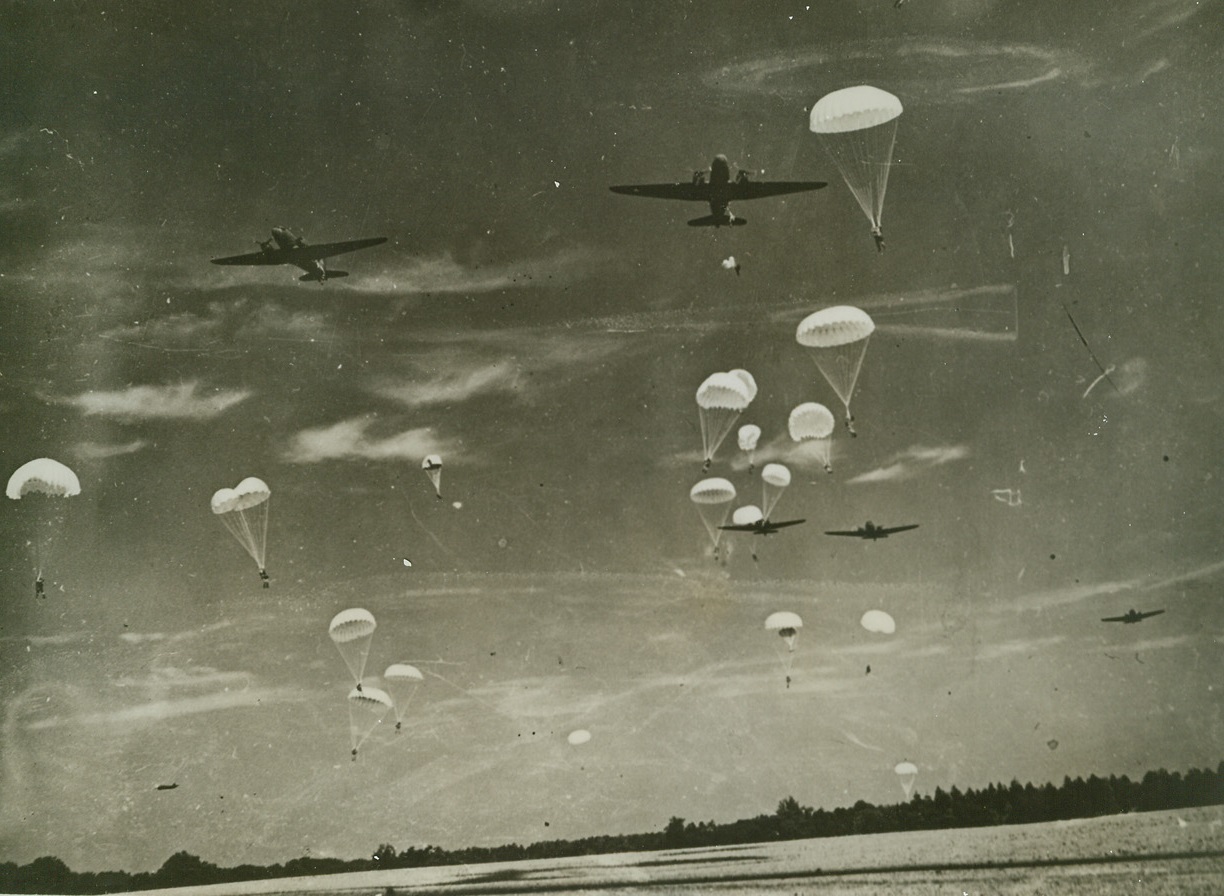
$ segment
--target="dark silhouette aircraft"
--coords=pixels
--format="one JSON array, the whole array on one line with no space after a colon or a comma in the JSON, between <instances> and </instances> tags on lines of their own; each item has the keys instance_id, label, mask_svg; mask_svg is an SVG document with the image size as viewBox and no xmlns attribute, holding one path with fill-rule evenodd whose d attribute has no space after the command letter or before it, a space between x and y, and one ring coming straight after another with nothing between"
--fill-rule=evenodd
<instances>
[{"instance_id":1,"label":"dark silhouette aircraft","mask_svg":"<svg viewBox=\"0 0 1224 896\"><path fill-rule=\"evenodd\" d=\"M765 536L775 534L783 528L805 523L804 519L789 520L777 522L772 522L767 518L752 523L742 524L724 525L717 527L721 530L743 532Z\"/></svg>"},{"instance_id":2,"label":"dark silhouette aircraft","mask_svg":"<svg viewBox=\"0 0 1224 896\"><path fill-rule=\"evenodd\" d=\"M1164 613L1164 609L1152 611L1139 611L1132 609L1123 615L1112 617L1104 617L1100 621L1109 622L1120 622L1126 624L1130 624L1137 623L1150 617Z\"/></svg>"},{"instance_id":3,"label":"dark silhouette aircraft","mask_svg":"<svg viewBox=\"0 0 1224 896\"><path fill-rule=\"evenodd\" d=\"M179 786L176 782L171 784L161 784L156 786L156 790L161 791L166 791L175 789Z\"/></svg>"},{"instance_id":4,"label":"dark silhouette aircraft","mask_svg":"<svg viewBox=\"0 0 1224 896\"><path fill-rule=\"evenodd\" d=\"M893 527L877 526L868 520L865 525L853 530L844 530L826 531L825 535L846 536L874 540L885 538L892 534L918 528L919 524L911 524Z\"/></svg>"},{"instance_id":5,"label":"dark silhouette aircraft","mask_svg":"<svg viewBox=\"0 0 1224 896\"><path fill-rule=\"evenodd\" d=\"M820 189L827 186L827 182L801 182L797 181L753 182L746 171L740 170L733 179L726 156L719 155L714 158L708 171L696 171L689 183L675 183L611 186L611 191L619 194L676 200L706 202L710 211L710 215L689 220L689 226L700 227L741 226L747 223L746 219L734 215L729 208L730 201L746 200Z\"/></svg>"},{"instance_id":6,"label":"dark silhouette aircraft","mask_svg":"<svg viewBox=\"0 0 1224 896\"><path fill-rule=\"evenodd\" d=\"M258 242L261 248L259 252L221 258L211 259L212 263L220 265L269 265L292 264L306 272L299 280L323 283L329 279L348 276L348 272L327 269L325 262L326 258L381 244L387 241L387 237L379 237L332 243L309 245L304 239L281 227L272 228L272 239Z\"/></svg>"}]
</instances>

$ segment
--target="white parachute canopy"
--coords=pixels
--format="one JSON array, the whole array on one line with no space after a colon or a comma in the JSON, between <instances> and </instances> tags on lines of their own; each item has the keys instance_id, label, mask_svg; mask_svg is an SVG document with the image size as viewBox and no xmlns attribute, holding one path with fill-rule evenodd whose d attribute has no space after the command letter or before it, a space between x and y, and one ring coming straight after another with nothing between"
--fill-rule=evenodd
<instances>
[{"instance_id":1,"label":"white parachute canopy","mask_svg":"<svg viewBox=\"0 0 1224 896\"><path fill-rule=\"evenodd\" d=\"M698 406L703 444L703 457L707 468L713 456L741 413L748 407L756 393L756 383L746 371L716 372L705 379L696 392L696 402Z\"/></svg>"},{"instance_id":2,"label":"white parachute canopy","mask_svg":"<svg viewBox=\"0 0 1224 896\"><path fill-rule=\"evenodd\" d=\"M377 624L373 615L367 610L360 608L351 608L342 611L334 616L329 625L329 636L337 648L356 684L356 690L362 691L361 682L373 634Z\"/></svg>"},{"instance_id":3,"label":"white parachute canopy","mask_svg":"<svg viewBox=\"0 0 1224 896\"><path fill-rule=\"evenodd\" d=\"M722 532L718 527L724 523L730 510L730 504L735 500L737 492L733 484L724 478L712 477L699 482L690 489L690 499L694 503L711 539L713 546L717 549Z\"/></svg>"},{"instance_id":4,"label":"white parachute canopy","mask_svg":"<svg viewBox=\"0 0 1224 896\"><path fill-rule=\"evenodd\" d=\"M396 722L396 731L400 730L403 719L419 685L423 682L424 676L416 666L404 663L397 663L387 667L383 674L384 691L391 697L394 707Z\"/></svg>"},{"instance_id":5,"label":"white parachute canopy","mask_svg":"<svg viewBox=\"0 0 1224 896\"><path fill-rule=\"evenodd\" d=\"M393 701L385 691L372 687L361 689L355 688L349 692L347 699L349 713L352 754L355 761L359 749L382 721L386 715L394 710Z\"/></svg>"},{"instance_id":6,"label":"white parachute canopy","mask_svg":"<svg viewBox=\"0 0 1224 896\"><path fill-rule=\"evenodd\" d=\"M750 454L755 451L762 433L760 427L754 424L745 424L738 429L737 438L739 449Z\"/></svg>"},{"instance_id":7,"label":"white parachute canopy","mask_svg":"<svg viewBox=\"0 0 1224 896\"><path fill-rule=\"evenodd\" d=\"M264 481L255 477L247 477L234 488L223 488L215 492L210 501L211 510L252 558L263 576L266 565L267 533L270 502L270 489Z\"/></svg>"},{"instance_id":8,"label":"white parachute canopy","mask_svg":"<svg viewBox=\"0 0 1224 896\"><path fill-rule=\"evenodd\" d=\"M79 479L69 467L53 459L44 457L28 461L12 473L5 488L7 497L33 506L21 515L30 514L28 544L30 556L38 581L36 587L41 588L41 580L44 564L49 560L66 515L66 507L60 499L79 495L81 490Z\"/></svg>"},{"instance_id":9,"label":"white parachute canopy","mask_svg":"<svg viewBox=\"0 0 1224 896\"><path fill-rule=\"evenodd\" d=\"M30 494L40 494L55 497L67 497L79 495L81 490L79 479L69 467L53 459L44 457L32 460L22 465L10 476L6 488L6 494L10 499L19 500Z\"/></svg>"},{"instance_id":10,"label":"white parachute canopy","mask_svg":"<svg viewBox=\"0 0 1224 896\"><path fill-rule=\"evenodd\" d=\"M592 736L589 730L579 729L570 733L567 738L568 743L574 746L578 746L589 742Z\"/></svg>"},{"instance_id":11,"label":"white parachute canopy","mask_svg":"<svg viewBox=\"0 0 1224 896\"><path fill-rule=\"evenodd\" d=\"M421 467L434 487L436 495L440 500L442 497L440 486L443 466L442 459L438 454L432 454L425 457L422 462Z\"/></svg>"},{"instance_id":12,"label":"white parachute canopy","mask_svg":"<svg viewBox=\"0 0 1224 896\"><path fill-rule=\"evenodd\" d=\"M764 626L766 630L776 632L787 646L787 652L783 654L779 652L779 660L785 672L788 688L790 683L790 677L794 659L793 655L797 635L803 624L798 614L787 611L781 611L770 614L765 621Z\"/></svg>"},{"instance_id":13,"label":"white parachute canopy","mask_svg":"<svg viewBox=\"0 0 1224 896\"><path fill-rule=\"evenodd\" d=\"M820 139L874 230L880 229L884 200L892 158L898 119L903 110L900 100L890 93L868 85L860 85L835 91L821 98L813 107L809 116L809 127Z\"/></svg>"},{"instance_id":14,"label":"white parachute canopy","mask_svg":"<svg viewBox=\"0 0 1224 896\"><path fill-rule=\"evenodd\" d=\"M896 624L892 616L883 611L873 609L864 613L860 621L861 626L869 632L883 634L893 634L896 630Z\"/></svg>"},{"instance_id":15,"label":"white parachute canopy","mask_svg":"<svg viewBox=\"0 0 1224 896\"><path fill-rule=\"evenodd\" d=\"M823 464L826 471L831 472L831 438L836 425L835 418L828 408L821 404L808 401L793 408L788 419L788 429L792 440L805 446Z\"/></svg>"},{"instance_id":16,"label":"white parachute canopy","mask_svg":"<svg viewBox=\"0 0 1224 896\"><path fill-rule=\"evenodd\" d=\"M749 525L753 525L760 522L764 519L764 515L759 507L752 505L745 505L737 508L732 512L732 523L738 526Z\"/></svg>"},{"instance_id":17,"label":"white parachute canopy","mask_svg":"<svg viewBox=\"0 0 1224 896\"><path fill-rule=\"evenodd\" d=\"M762 512L765 517L769 517L786 488L790 485L792 477L789 468L779 463L770 463L765 465L761 473L763 495Z\"/></svg>"},{"instance_id":18,"label":"white parachute canopy","mask_svg":"<svg viewBox=\"0 0 1224 896\"><path fill-rule=\"evenodd\" d=\"M916 776L918 772L917 766L911 762L905 761L899 763L895 766L894 771L898 777L907 800L910 798Z\"/></svg>"},{"instance_id":19,"label":"white parachute canopy","mask_svg":"<svg viewBox=\"0 0 1224 896\"><path fill-rule=\"evenodd\" d=\"M810 349L813 360L845 406L847 422L851 421L850 404L869 339L875 328L875 324L867 313L858 308L850 306L832 306L812 313L801 321L796 332L796 342Z\"/></svg>"}]
</instances>

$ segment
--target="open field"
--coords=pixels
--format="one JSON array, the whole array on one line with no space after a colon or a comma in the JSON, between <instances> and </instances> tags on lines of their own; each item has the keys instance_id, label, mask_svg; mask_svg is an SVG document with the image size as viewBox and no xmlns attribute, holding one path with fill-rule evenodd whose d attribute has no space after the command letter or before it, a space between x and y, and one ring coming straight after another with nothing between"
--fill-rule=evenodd
<instances>
[{"instance_id":1,"label":"open field","mask_svg":"<svg viewBox=\"0 0 1224 896\"><path fill-rule=\"evenodd\" d=\"M398 894L627 893L631 892L768 894L799 893L818 888L821 894L1007 894L1072 893L1215 894L1224 890L1224 806L1030 825L886 834L646 853L631 853L473 866L452 866L251 882L167 891L186 896L238 896L242 894L321 894L378 893L391 886Z\"/></svg>"}]
</instances>

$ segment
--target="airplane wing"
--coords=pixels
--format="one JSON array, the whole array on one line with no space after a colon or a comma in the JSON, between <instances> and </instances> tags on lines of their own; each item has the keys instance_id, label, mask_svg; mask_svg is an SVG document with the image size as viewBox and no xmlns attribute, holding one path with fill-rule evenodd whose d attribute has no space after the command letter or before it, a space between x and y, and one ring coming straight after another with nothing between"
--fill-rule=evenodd
<instances>
[{"instance_id":1,"label":"airplane wing","mask_svg":"<svg viewBox=\"0 0 1224 896\"><path fill-rule=\"evenodd\" d=\"M1126 616L1117 616L1113 617L1105 617L1100 620L1106 622L1125 622L1127 618Z\"/></svg>"},{"instance_id":2,"label":"airplane wing","mask_svg":"<svg viewBox=\"0 0 1224 896\"><path fill-rule=\"evenodd\" d=\"M718 529L726 531L755 532L753 533L762 531L762 526L759 523L755 524L743 524L723 525L718 527Z\"/></svg>"},{"instance_id":3,"label":"airplane wing","mask_svg":"<svg viewBox=\"0 0 1224 896\"><path fill-rule=\"evenodd\" d=\"M918 528L920 524L910 524L906 525L893 527L888 527L877 530L880 534L885 536L904 531L906 531Z\"/></svg>"},{"instance_id":4,"label":"airplane wing","mask_svg":"<svg viewBox=\"0 0 1224 896\"><path fill-rule=\"evenodd\" d=\"M1140 612L1139 619L1145 619L1156 615L1160 615L1166 611L1162 608L1161 610Z\"/></svg>"},{"instance_id":5,"label":"airplane wing","mask_svg":"<svg viewBox=\"0 0 1224 896\"><path fill-rule=\"evenodd\" d=\"M609 187L611 191L619 194L637 196L666 199L694 201L709 201L711 193L710 185L706 183L672 183L666 184L624 185Z\"/></svg>"},{"instance_id":6,"label":"airplane wing","mask_svg":"<svg viewBox=\"0 0 1224 896\"><path fill-rule=\"evenodd\" d=\"M322 259L381 244L387 241L387 237L377 237L341 242L306 245L293 249L294 257L304 256L311 259Z\"/></svg>"},{"instance_id":7,"label":"airplane wing","mask_svg":"<svg viewBox=\"0 0 1224 896\"><path fill-rule=\"evenodd\" d=\"M729 200L747 200L821 189L827 186L827 182L791 182L787 181L765 182L745 181L747 182L734 182L728 185L729 195Z\"/></svg>"},{"instance_id":8,"label":"airplane wing","mask_svg":"<svg viewBox=\"0 0 1224 896\"><path fill-rule=\"evenodd\" d=\"M221 265L276 265L289 263L289 259L283 250L271 250L234 256L211 259L211 263Z\"/></svg>"},{"instance_id":9,"label":"airplane wing","mask_svg":"<svg viewBox=\"0 0 1224 896\"><path fill-rule=\"evenodd\" d=\"M772 529L779 529L804 523L806 519L797 519L795 520L789 520L777 522L770 522L768 526Z\"/></svg>"}]
</instances>

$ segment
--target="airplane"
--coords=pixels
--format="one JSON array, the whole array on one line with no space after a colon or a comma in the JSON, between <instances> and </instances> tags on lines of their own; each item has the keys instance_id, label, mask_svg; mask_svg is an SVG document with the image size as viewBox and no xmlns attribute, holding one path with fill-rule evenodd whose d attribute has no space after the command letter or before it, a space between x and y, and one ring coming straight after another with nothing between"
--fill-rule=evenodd
<instances>
[{"instance_id":1,"label":"airplane","mask_svg":"<svg viewBox=\"0 0 1224 896\"><path fill-rule=\"evenodd\" d=\"M757 535L768 536L776 533L784 528L804 523L804 519L789 520L777 522L772 522L767 518L752 523L732 525L723 525L718 527L720 530L746 532Z\"/></svg>"},{"instance_id":2,"label":"airplane","mask_svg":"<svg viewBox=\"0 0 1224 896\"><path fill-rule=\"evenodd\" d=\"M1137 623L1147 618L1164 613L1164 609L1153 611L1139 611L1132 609L1123 615L1119 616L1102 618L1101 621L1108 622L1121 622L1125 624L1130 624Z\"/></svg>"},{"instance_id":3,"label":"airplane","mask_svg":"<svg viewBox=\"0 0 1224 896\"><path fill-rule=\"evenodd\" d=\"M306 272L299 280L323 283L329 279L348 276L348 272L326 269L325 258L381 244L387 241L386 237L369 238L342 242L308 245L303 238L282 227L272 228L272 239L258 241L261 248L259 252L221 258L211 259L212 263L220 265L269 265L292 264Z\"/></svg>"},{"instance_id":4,"label":"airplane","mask_svg":"<svg viewBox=\"0 0 1224 896\"><path fill-rule=\"evenodd\" d=\"M853 530L826 531L825 535L847 536L873 540L885 538L892 534L918 528L919 524L911 524L893 527L877 526L868 520L865 525Z\"/></svg>"},{"instance_id":5,"label":"airplane","mask_svg":"<svg viewBox=\"0 0 1224 896\"><path fill-rule=\"evenodd\" d=\"M728 206L732 200L746 200L820 189L827 186L826 182L779 181L775 182L751 182L748 172L740 170L733 180L726 156L720 154L714 158L708 171L696 171L689 183L677 183L611 186L609 190L619 194L678 200L707 202L711 214L687 221L689 226L698 227L744 226L746 219L733 215Z\"/></svg>"},{"instance_id":6,"label":"airplane","mask_svg":"<svg viewBox=\"0 0 1224 896\"><path fill-rule=\"evenodd\" d=\"M166 791L175 789L179 786L176 782L171 784L160 784L156 786L156 790L161 791Z\"/></svg>"}]
</instances>

